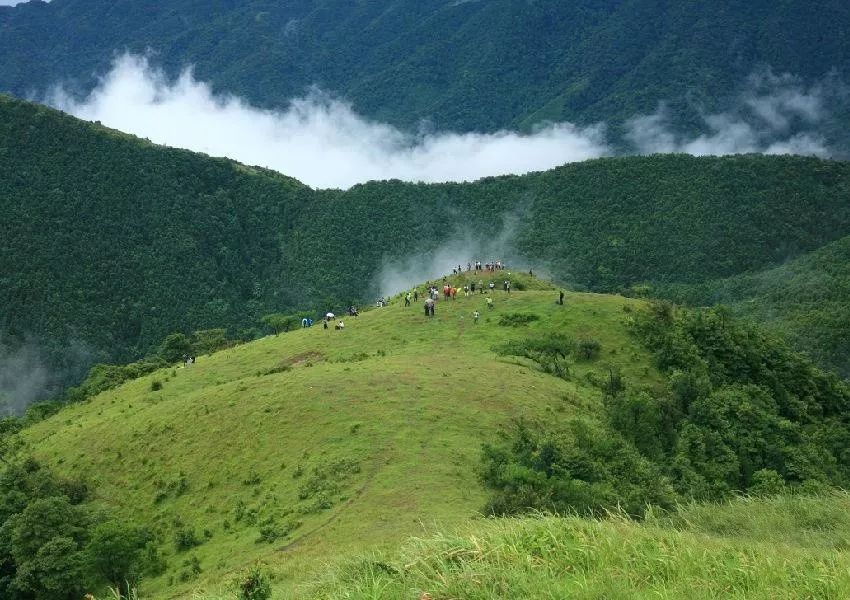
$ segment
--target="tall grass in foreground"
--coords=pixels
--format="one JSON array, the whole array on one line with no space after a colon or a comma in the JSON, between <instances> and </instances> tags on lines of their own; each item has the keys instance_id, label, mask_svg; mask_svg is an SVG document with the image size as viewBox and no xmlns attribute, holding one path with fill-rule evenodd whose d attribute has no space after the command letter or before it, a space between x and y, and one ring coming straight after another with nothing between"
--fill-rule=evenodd
<instances>
[{"instance_id":1,"label":"tall grass in foreground","mask_svg":"<svg viewBox=\"0 0 850 600\"><path fill-rule=\"evenodd\" d=\"M615 516L598 521L569 517L544 516L485 520L470 523L458 532L410 540L399 553L389 556L375 555L345 564L312 587L303 589L299 597L322 598L420 598L425 592L434 600L446 599L593 598L842 598L850 596L850 501L846 493L822 498L781 498L769 501L745 500L714 506L685 507L674 516L651 517L643 524Z\"/></svg>"}]
</instances>

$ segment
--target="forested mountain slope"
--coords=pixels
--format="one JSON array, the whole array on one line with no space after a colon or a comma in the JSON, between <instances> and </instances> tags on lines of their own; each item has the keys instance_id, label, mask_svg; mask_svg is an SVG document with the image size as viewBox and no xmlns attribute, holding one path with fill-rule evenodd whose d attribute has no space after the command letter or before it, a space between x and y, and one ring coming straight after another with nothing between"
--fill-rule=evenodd
<instances>
[{"instance_id":1,"label":"forested mountain slope","mask_svg":"<svg viewBox=\"0 0 850 600\"><path fill-rule=\"evenodd\" d=\"M653 113L661 100L669 102L673 114L695 124L704 112L724 108L752 73L768 66L778 73L792 73L811 83L831 73L843 76L850 61L850 5L839 0L820 1L816 9L802 0L783 2L734 0L721 3L661 3L650 0L563 1L490 0L486 1L394 0L387 2L352 2L345 0L297 0L283 3L270 0L198 2L191 0L140 3L133 0L53 0L0 9L0 88L26 98L62 81L81 92L90 89L117 52L152 52L154 63L165 65L172 73L192 63L199 78L263 106L281 106L313 84L353 101L358 112L396 124L413 126L425 118L440 128L488 130L530 125L547 119L589 123L601 120L618 123L638 113Z\"/></svg>"},{"instance_id":2,"label":"forested mountain slope","mask_svg":"<svg viewBox=\"0 0 850 600\"><path fill-rule=\"evenodd\" d=\"M53 361L67 361L69 341L88 351L88 360L125 360L145 353L171 331L223 327L250 337L263 313L308 308L336 308L390 291L379 286L379 274L388 263L413 268L402 286L424 278L436 262L440 271L475 258L509 260L517 267L547 270L559 280L592 290L618 290L643 282L696 283L769 267L838 239L850 233L850 164L806 158L747 156L699 159L682 155L605 159L570 165L544 173L487 179L472 184L410 185L396 181L359 185L346 192L313 190L279 174L183 151L159 147L33 104L0 97L0 326L5 334L53 348Z\"/></svg>"},{"instance_id":3,"label":"forested mountain slope","mask_svg":"<svg viewBox=\"0 0 850 600\"><path fill-rule=\"evenodd\" d=\"M836 370L846 377L850 377L850 271L850 237L845 237L792 261L766 270L693 285L660 286L656 291L677 301L698 305L722 303L730 306L739 314L765 323L811 355L816 361Z\"/></svg>"}]
</instances>

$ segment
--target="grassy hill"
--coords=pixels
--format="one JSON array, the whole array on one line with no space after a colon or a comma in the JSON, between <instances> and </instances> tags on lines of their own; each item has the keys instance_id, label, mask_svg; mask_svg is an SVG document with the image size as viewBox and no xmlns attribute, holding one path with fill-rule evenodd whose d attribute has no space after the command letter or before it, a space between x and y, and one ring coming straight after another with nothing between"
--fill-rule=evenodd
<instances>
[{"instance_id":1,"label":"grassy hill","mask_svg":"<svg viewBox=\"0 0 850 600\"><path fill-rule=\"evenodd\" d=\"M424 118L439 128L493 130L564 119L586 124L602 121L620 123L638 113L653 113L664 100L674 115L693 127L701 123L700 115L726 107L752 73L769 65L777 73L790 72L811 83L833 73L846 78L850 55L847 37L850 9L840 0L822 1L814 12L806 2L732 1L711 8L691 3L670 6L647 0L547 2L500 0L481 2L448 2L441 0L396 0L385 2L312 1L220 0L211 5L184 0L141 6L132 0L58 0L0 8L0 89L30 98L63 80L71 89L87 91L118 52L150 53L172 74L191 63L197 75L219 90L237 94L263 106L280 106L315 84L351 100L360 113L415 129ZM832 133L844 138L841 126Z\"/></svg>"},{"instance_id":2,"label":"grassy hill","mask_svg":"<svg viewBox=\"0 0 850 600\"><path fill-rule=\"evenodd\" d=\"M229 584L259 562L273 577L274 598L418 597L426 591L434 598L584 594L677 595L687 588L703 598L720 594L831 597L846 589L846 494L822 492L829 479L806 481L832 469L845 474L847 389L754 331L733 329L709 314L686 318L670 340L679 350L647 345L644 337L664 339L665 321L641 321L649 312L644 300L570 292L559 306L557 289L540 279L512 272L513 292L494 291L492 309L481 294L438 301L435 318L426 317L419 302L406 308L400 298L345 319L344 330L316 326L262 339L199 358L194 365L165 368L68 407L17 434L16 456L33 458L66 481L84 481L94 508L147 528L164 563L158 575L143 578L141 598L233 598ZM482 485L482 447L509 435L516 421L591 435L585 442L606 452L619 448L601 471L630 456L623 478L648 478L647 460L663 464L652 439L678 429L669 475L658 480L664 489L729 469L729 452L740 452L740 477L748 477L763 464L779 465L768 479L755 472L753 492L794 494L772 500L648 510L639 524L620 515L612 519L550 518L481 520L490 491ZM508 343L554 335L596 342L596 352L571 356L562 377L545 372L545 364L497 351ZM559 438L550 438L534 451L533 461L552 459L554 472L564 474L558 461L566 457L578 488L620 503L616 482L581 473L580 453L560 458ZM659 422L675 414L665 404L693 394L686 426L668 423L658 435L644 403L656 397ZM501 473L516 475L521 494L535 487L533 472L515 461ZM705 357L694 360L685 335L704 335ZM9 502L8 476L0 477L0 506ZM711 383L686 379L708 365ZM506 277L451 276L455 284ZM624 393L610 388L613 371L626 383ZM699 448L700 426L713 450L705 454ZM484 456L507 458L491 446ZM733 424L711 420L731 413ZM769 412L785 415L773 424Z\"/></svg>"},{"instance_id":3,"label":"grassy hill","mask_svg":"<svg viewBox=\"0 0 850 600\"><path fill-rule=\"evenodd\" d=\"M171 597L200 588L215 591L221 582L259 558L274 568L280 590L295 590L323 569L328 561L396 543L435 524L455 525L481 512L486 497L473 472L482 444L517 416L556 420L570 416L591 417L602 395L583 375L615 363L633 380L660 386L660 377L650 365L649 354L625 333L623 308L640 302L611 296L568 294L565 307L556 305L557 293L540 282L517 279L542 290L496 294L495 308L488 312L481 296L439 302L435 318L428 320L418 305L406 309L399 302L347 319L344 332L318 327L270 337L202 358L192 367L161 370L65 410L25 431L26 449L63 475L78 475L88 480L97 500L129 520L152 527L162 540L169 571L143 586L144 597ZM498 359L489 348L506 338L555 328L598 339L603 349L600 359L576 366L572 382L553 378L516 359ZM514 311L538 313L541 320L518 329L498 325L499 316ZM173 540L179 531L193 529L202 544L186 552L175 552ZM193 576L182 563L192 555L199 559L202 573ZM472 323L475 308L484 313L479 324ZM154 380L162 383L162 390L151 391Z\"/></svg>"},{"instance_id":4,"label":"grassy hill","mask_svg":"<svg viewBox=\"0 0 850 600\"><path fill-rule=\"evenodd\" d=\"M133 360L154 349L168 333L225 326L233 339L249 339L260 334L259 318L267 313L336 308L382 295L382 274L406 270L402 285L443 272L455 261L504 259L519 267L531 266L579 289L618 291L639 283L698 283L771 267L846 236L850 230L850 208L845 201L850 185L849 164L808 158L744 156L708 159L674 155L596 160L520 177L489 178L470 184L421 185L395 181L370 183L345 191L316 191L280 174L149 143L36 105L0 97L0 290L2 345L39 347L59 384L78 380L91 363Z\"/></svg>"}]
</instances>

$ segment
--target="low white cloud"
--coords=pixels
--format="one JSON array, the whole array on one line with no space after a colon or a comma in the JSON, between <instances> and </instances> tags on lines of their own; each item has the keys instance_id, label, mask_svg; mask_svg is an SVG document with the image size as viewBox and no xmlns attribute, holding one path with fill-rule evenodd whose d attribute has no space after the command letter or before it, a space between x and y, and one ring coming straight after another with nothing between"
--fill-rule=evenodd
<instances>
[{"instance_id":1,"label":"low white cloud","mask_svg":"<svg viewBox=\"0 0 850 600\"><path fill-rule=\"evenodd\" d=\"M787 74L778 76L768 70L752 75L735 108L728 112L703 115L706 132L693 136L688 136L677 132L666 106L662 104L654 114L637 116L626 123L626 137L641 154L678 152L696 155L722 155L746 153L813 155L823 157L830 156L824 138L815 129L826 116L824 90L818 85L806 89L797 78Z\"/></svg>"},{"instance_id":2,"label":"low white cloud","mask_svg":"<svg viewBox=\"0 0 850 600\"><path fill-rule=\"evenodd\" d=\"M435 133L412 135L385 124L370 121L356 114L348 104L314 90L308 97L293 100L285 111L260 110L233 96L215 96L207 84L197 81L189 69L172 83L140 57L127 55L117 59L111 71L91 95L79 103L57 88L47 101L69 113L164 144L231 158L247 164L267 167L294 177L316 188L346 188L365 181L392 179L427 182L470 181L487 176L524 173L609 154L602 126L579 128L567 123L549 124L527 135L512 132L484 133Z\"/></svg>"},{"instance_id":3,"label":"low white cloud","mask_svg":"<svg viewBox=\"0 0 850 600\"><path fill-rule=\"evenodd\" d=\"M819 84L806 90L798 79L789 74L776 75L768 69L750 76L748 91L743 96L743 103L772 130L780 132L787 131L796 118L809 125L819 122L825 114L823 95L824 91Z\"/></svg>"},{"instance_id":4,"label":"low white cloud","mask_svg":"<svg viewBox=\"0 0 850 600\"><path fill-rule=\"evenodd\" d=\"M141 56L121 55L99 85L85 100L77 101L57 87L47 102L72 114L170 146L180 147L280 171L316 188L346 188L365 181L395 179L418 182L470 181L489 176L546 170L562 164L613 154L607 141L605 124L581 128L568 123L547 124L528 134L505 131L490 134L439 132L413 134L357 115L349 104L316 90L277 111L259 109L234 96L214 94L206 83L196 80L189 68L175 80L170 80ZM705 115L701 133L684 135L663 104L655 114L637 116L626 123L625 139L640 154L677 152L699 155L720 155L744 153L793 154L828 156L829 151L817 128L828 115L824 101L826 84L805 88L796 77L764 71L751 75L730 111Z\"/></svg>"},{"instance_id":5,"label":"low white cloud","mask_svg":"<svg viewBox=\"0 0 850 600\"><path fill-rule=\"evenodd\" d=\"M9 414L21 414L29 404L44 397L49 386L50 381L49 372L40 354L35 346L31 344L8 346L0 338L0 418Z\"/></svg>"}]
</instances>

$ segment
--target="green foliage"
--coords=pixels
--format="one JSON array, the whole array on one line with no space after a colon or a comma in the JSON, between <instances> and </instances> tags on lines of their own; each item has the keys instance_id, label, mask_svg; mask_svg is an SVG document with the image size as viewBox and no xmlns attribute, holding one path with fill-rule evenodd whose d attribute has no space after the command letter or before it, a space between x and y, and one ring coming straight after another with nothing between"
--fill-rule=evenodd
<instances>
[{"instance_id":1,"label":"green foliage","mask_svg":"<svg viewBox=\"0 0 850 600\"><path fill-rule=\"evenodd\" d=\"M166 337L160 346L156 355L167 364L172 364L184 361L186 358L195 354L195 349L189 337L181 333L172 333Z\"/></svg>"},{"instance_id":2,"label":"green foliage","mask_svg":"<svg viewBox=\"0 0 850 600\"><path fill-rule=\"evenodd\" d=\"M584 337L580 339L576 348L576 354L579 359L587 361L594 360L599 357L601 350L601 343L597 340Z\"/></svg>"},{"instance_id":3,"label":"green foliage","mask_svg":"<svg viewBox=\"0 0 850 600\"><path fill-rule=\"evenodd\" d=\"M89 565L101 580L110 582L114 587L127 593L137 584L141 575L140 570L146 566L144 552L150 540L150 536L145 530L116 521L109 521L98 524L91 532L89 545L86 552Z\"/></svg>"},{"instance_id":4,"label":"green foliage","mask_svg":"<svg viewBox=\"0 0 850 600\"><path fill-rule=\"evenodd\" d=\"M0 596L13 600L78 600L89 586L110 583L120 587L128 581L136 581L146 567L142 551L151 538L143 531L115 521L103 520L102 512L95 513L83 503L85 485L61 480L32 460L8 465L0 474L0 589Z\"/></svg>"},{"instance_id":5,"label":"green foliage","mask_svg":"<svg viewBox=\"0 0 850 600\"><path fill-rule=\"evenodd\" d=\"M27 556L27 560L18 563L18 569L14 585L22 594L31 594L35 600L69 600L79 598L85 589L83 583L85 576L84 558L77 540L56 535L52 537L40 546L32 557Z\"/></svg>"},{"instance_id":6,"label":"green foliage","mask_svg":"<svg viewBox=\"0 0 850 600\"><path fill-rule=\"evenodd\" d=\"M271 596L271 584L269 575L259 565L255 565L234 582L234 587L236 588L237 600L268 600Z\"/></svg>"},{"instance_id":7,"label":"green foliage","mask_svg":"<svg viewBox=\"0 0 850 600\"><path fill-rule=\"evenodd\" d=\"M303 312L292 314L272 313L263 316L260 320L270 331L276 335L285 332L301 327L302 319L311 317L313 313ZM334 308L332 302L330 308Z\"/></svg>"},{"instance_id":8,"label":"green foliage","mask_svg":"<svg viewBox=\"0 0 850 600\"><path fill-rule=\"evenodd\" d=\"M197 354L210 354L216 351L226 348L232 344L227 335L227 330L223 328L196 330L192 336L192 346Z\"/></svg>"},{"instance_id":9,"label":"green foliage","mask_svg":"<svg viewBox=\"0 0 850 600\"><path fill-rule=\"evenodd\" d=\"M667 394L653 396L646 394L612 398L608 405L613 426L625 435L631 435L639 448L648 455L662 456L682 493L700 498L717 498L755 488L758 494L778 487L774 479L791 486L804 486L808 482L846 486L850 480L847 462L847 444L850 439L850 387L814 366L810 361L750 324L733 321L725 308L671 312L667 306L658 306L635 319L635 331L654 352L660 368L669 374Z\"/></svg>"},{"instance_id":10,"label":"green foliage","mask_svg":"<svg viewBox=\"0 0 850 600\"><path fill-rule=\"evenodd\" d=\"M632 515L641 515L647 503L671 506L674 499L718 500L740 492L761 495L850 484L850 387L752 325L735 321L724 307L695 311L677 310L669 303L659 302L649 306L632 320L634 332L654 353L659 367L667 376L666 390L626 386L618 370L611 366L603 388L605 417L597 428L577 424L534 431L521 424L501 446L486 445L481 460L482 480L492 493L487 509L500 515L538 509L554 511L575 510L583 514L619 505ZM506 342L495 349L503 354L533 357L552 346L534 339Z\"/></svg>"},{"instance_id":11,"label":"green foliage","mask_svg":"<svg viewBox=\"0 0 850 600\"><path fill-rule=\"evenodd\" d=\"M195 554L183 560L181 570L179 571L178 578L181 582L187 582L196 579L203 571L199 558Z\"/></svg>"},{"instance_id":12,"label":"green foliage","mask_svg":"<svg viewBox=\"0 0 850 600\"><path fill-rule=\"evenodd\" d=\"M177 528L174 534L174 543L175 549L179 552L184 552L200 545L203 542L198 537L194 528L185 526L182 526Z\"/></svg>"},{"instance_id":13,"label":"green foliage","mask_svg":"<svg viewBox=\"0 0 850 600\"><path fill-rule=\"evenodd\" d=\"M726 304L739 316L759 321L788 340L796 347L803 350L822 366L836 370L844 377L850 377L850 311L846 310L850 302L850 235L791 261L756 272L691 285L671 284L659 287L657 293L681 302L699 306L720 303Z\"/></svg>"},{"instance_id":14,"label":"green foliage","mask_svg":"<svg viewBox=\"0 0 850 600\"><path fill-rule=\"evenodd\" d=\"M501 315L497 323L501 326L517 327L527 325L532 322L537 321L540 319L539 315L528 313L513 312Z\"/></svg>"},{"instance_id":15,"label":"green foliage","mask_svg":"<svg viewBox=\"0 0 850 600\"><path fill-rule=\"evenodd\" d=\"M97 364L90 369L86 379L77 386L68 389L64 397L67 402L81 402L102 392L116 387L127 381L138 378L166 366L167 362L156 356L144 359L124 365L115 365Z\"/></svg>"},{"instance_id":16,"label":"green foliage","mask_svg":"<svg viewBox=\"0 0 850 600\"><path fill-rule=\"evenodd\" d=\"M0 462L7 463L9 457L15 449L17 440L14 436L24 427L21 419L9 416L0 418Z\"/></svg>"},{"instance_id":17,"label":"green foliage","mask_svg":"<svg viewBox=\"0 0 850 600\"><path fill-rule=\"evenodd\" d=\"M481 461L480 477L485 486L494 492L485 510L498 516L537 509L562 513L597 514L620 507L632 516L641 516L649 504L670 507L676 498L670 485L658 468L618 436L582 421L571 421L562 433L536 431L524 423L518 423L500 445L485 445Z\"/></svg>"},{"instance_id":18,"label":"green foliage","mask_svg":"<svg viewBox=\"0 0 850 600\"><path fill-rule=\"evenodd\" d=\"M566 358L574 352L575 345L573 340L565 334L558 332L541 336L509 341L493 347L493 351L499 355L524 357L538 364L543 371L566 379L570 373Z\"/></svg>"},{"instance_id":19,"label":"green foliage","mask_svg":"<svg viewBox=\"0 0 850 600\"><path fill-rule=\"evenodd\" d=\"M360 472L360 466L357 461L344 459L317 466L299 488L298 497L300 501L308 501L304 512L313 513L332 508L340 499L344 484L353 475Z\"/></svg>"}]
</instances>

